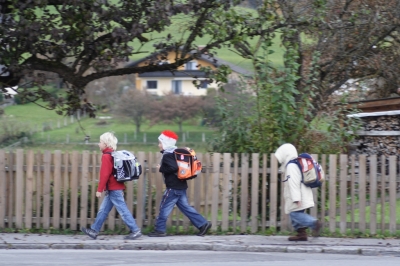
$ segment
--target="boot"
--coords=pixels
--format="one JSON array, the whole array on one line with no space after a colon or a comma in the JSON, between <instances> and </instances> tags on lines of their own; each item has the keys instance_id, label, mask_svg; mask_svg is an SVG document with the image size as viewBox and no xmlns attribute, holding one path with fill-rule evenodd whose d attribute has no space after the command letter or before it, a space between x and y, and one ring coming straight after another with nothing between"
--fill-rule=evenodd
<instances>
[{"instance_id":1,"label":"boot","mask_svg":"<svg viewBox=\"0 0 400 266\"><path fill-rule=\"evenodd\" d=\"M300 228L297 230L297 234L296 236L292 236L287 239L290 241L305 241L309 240L307 238L307 233L306 231L307 227L303 227L305 228Z\"/></svg>"},{"instance_id":2,"label":"boot","mask_svg":"<svg viewBox=\"0 0 400 266\"><path fill-rule=\"evenodd\" d=\"M314 237L318 237L320 234L321 226L322 228L322 223L318 220L316 220L314 229L312 230L312 234Z\"/></svg>"}]
</instances>

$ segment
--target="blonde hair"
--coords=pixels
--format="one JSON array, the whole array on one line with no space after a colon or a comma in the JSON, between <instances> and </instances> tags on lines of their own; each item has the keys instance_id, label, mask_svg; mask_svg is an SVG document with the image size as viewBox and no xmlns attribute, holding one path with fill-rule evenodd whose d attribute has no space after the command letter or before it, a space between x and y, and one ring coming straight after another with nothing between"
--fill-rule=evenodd
<instances>
[{"instance_id":1,"label":"blonde hair","mask_svg":"<svg viewBox=\"0 0 400 266\"><path fill-rule=\"evenodd\" d=\"M100 141L104 143L107 147L111 148L115 151L117 148L118 139L115 136L113 132L105 132L107 133L103 133L100 137Z\"/></svg>"}]
</instances>

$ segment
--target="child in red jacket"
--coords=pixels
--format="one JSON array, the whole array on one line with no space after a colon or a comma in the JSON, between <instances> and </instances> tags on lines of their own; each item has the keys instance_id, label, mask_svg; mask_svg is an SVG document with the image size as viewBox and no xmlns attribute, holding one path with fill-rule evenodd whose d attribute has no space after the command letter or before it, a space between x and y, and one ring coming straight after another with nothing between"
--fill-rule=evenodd
<instances>
[{"instance_id":1,"label":"child in red jacket","mask_svg":"<svg viewBox=\"0 0 400 266\"><path fill-rule=\"evenodd\" d=\"M81 231L93 239L95 240L104 222L114 205L122 219L130 230L130 234L123 239L131 240L136 239L142 235L141 231L138 227L132 215L128 209L124 199L124 191L125 187L124 183L117 182L113 174L113 159L110 153L116 150L116 146L118 141L114 134L110 132L106 132L100 136L100 141L98 145L103 154L101 159L100 178L98 188L96 193L96 197L101 197L102 192L105 191L106 195L100 206L95 222L91 226L91 228L82 227Z\"/></svg>"}]
</instances>

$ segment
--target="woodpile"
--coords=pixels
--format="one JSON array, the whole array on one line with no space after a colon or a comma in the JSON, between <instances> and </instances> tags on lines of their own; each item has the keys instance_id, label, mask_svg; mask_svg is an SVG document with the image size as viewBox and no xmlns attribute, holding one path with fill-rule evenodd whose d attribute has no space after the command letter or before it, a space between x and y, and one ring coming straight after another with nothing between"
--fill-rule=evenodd
<instances>
[{"instance_id":1,"label":"woodpile","mask_svg":"<svg viewBox=\"0 0 400 266\"><path fill-rule=\"evenodd\" d=\"M361 130L357 132L358 134L355 143L351 146L353 146L352 154L364 154L382 156L380 155L388 156L397 155L400 159L400 115L384 115L382 116L372 116L360 117L363 122L363 126Z\"/></svg>"}]
</instances>

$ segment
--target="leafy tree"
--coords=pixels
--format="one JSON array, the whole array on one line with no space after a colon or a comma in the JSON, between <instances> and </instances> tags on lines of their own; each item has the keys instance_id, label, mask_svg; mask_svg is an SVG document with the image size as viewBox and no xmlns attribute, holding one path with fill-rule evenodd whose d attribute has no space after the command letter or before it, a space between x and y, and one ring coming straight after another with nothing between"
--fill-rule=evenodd
<instances>
[{"instance_id":1,"label":"leafy tree","mask_svg":"<svg viewBox=\"0 0 400 266\"><path fill-rule=\"evenodd\" d=\"M310 95L314 115L325 108L324 104L331 95L336 91L350 78L362 80L377 79L377 84L378 97L386 97L396 92L400 85L399 65L400 37L400 2L396 0L330 0L326 1L316 0L265 0L262 5L267 5L268 9L257 8L258 13L264 12L264 22L260 22L260 29L266 24L271 31L263 31L260 40L271 41L273 36L282 35L282 44L286 49L290 48L296 57L296 65L291 66L298 77L295 83L295 87L298 92L295 98L296 102L300 101L302 96L310 90L313 91ZM247 58L252 58L259 51L262 41L254 45L248 42L240 42L235 45L237 52ZM279 25L281 20L287 22L288 26L273 28Z\"/></svg>"},{"instance_id":2,"label":"leafy tree","mask_svg":"<svg viewBox=\"0 0 400 266\"><path fill-rule=\"evenodd\" d=\"M214 50L226 45L240 42L249 36L258 36L262 31L258 26L256 13L239 11L234 7L242 1L235 0L217 0L201 1L197 0L175 1L145 0L141 1L121 0L117 1L101 0L39 0L33 1L11 0L0 0L0 62L1 68L0 87L12 86L22 82L31 84L30 88L45 83L46 77L42 74L49 72L58 74L68 87L67 96L56 100L41 89L20 89L19 94L31 101L42 99L49 103L47 108L54 109L60 114L72 113L81 107L94 116L94 109L85 96L85 87L89 82L106 77L156 71L168 70L173 71L185 63L206 53L212 56ZM126 68L120 67L134 54L159 53L145 65ZM175 61L162 64L166 50L179 51ZM174 25L174 21L182 21L179 34L171 34L168 28ZM200 50L198 46L199 39L207 36L206 45ZM153 44L154 50L143 50L144 44ZM163 33L164 37L151 37L153 32Z\"/></svg>"},{"instance_id":3,"label":"leafy tree","mask_svg":"<svg viewBox=\"0 0 400 266\"><path fill-rule=\"evenodd\" d=\"M136 134L140 133L140 128L143 123L151 110L151 103L154 101L152 95L149 95L146 91L142 91L131 89L122 94L118 102L117 102L115 110L116 114L124 118L131 120L134 124L136 128Z\"/></svg>"},{"instance_id":4,"label":"leafy tree","mask_svg":"<svg viewBox=\"0 0 400 266\"><path fill-rule=\"evenodd\" d=\"M252 60L255 71L252 84L249 86L245 83L239 85L238 91L252 91L255 99L249 98L244 101L244 97L234 100L236 104L233 111L227 101L223 98L218 101L218 115L223 121L220 128L220 133L214 141L213 150L221 152L231 152L235 151L246 152L256 152L271 153L280 145L286 142L292 143L300 150L317 153L322 152L339 152L353 136L346 133L349 129L353 130L357 125L357 121L341 123L343 126L328 127L326 135L319 131L315 124L315 108L312 103L318 89L314 82L320 56L315 55L309 63L307 74L303 78L308 81L303 89L298 82L302 78L298 70L302 66L299 62L298 44L290 40L299 34L297 30L292 28L281 29L282 44L285 48L283 59L283 67L278 68L272 63L271 58L274 35L265 35L256 45L252 47L253 55L247 55ZM338 112L329 121L343 121L343 113ZM245 105L245 109L238 107ZM236 116L232 116L233 112L236 112Z\"/></svg>"},{"instance_id":5,"label":"leafy tree","mask_svg":"<svg viewBox=\"0 0 400 266\"><path fill-rule=\"evenodd\" d=\"M177 124L179 127L179 132L182 133L183 131L183 122L193 119L199 118L201 114L202 104L202 98L195 96L190 96L178 95L170 93L162 97L157 101L153 101L151 108L150 116L151 124L156 124L160 122Z\"/></svg>"}]
</instances>

